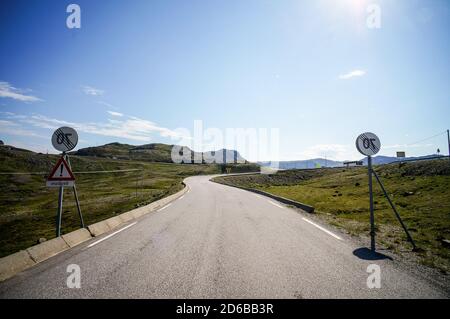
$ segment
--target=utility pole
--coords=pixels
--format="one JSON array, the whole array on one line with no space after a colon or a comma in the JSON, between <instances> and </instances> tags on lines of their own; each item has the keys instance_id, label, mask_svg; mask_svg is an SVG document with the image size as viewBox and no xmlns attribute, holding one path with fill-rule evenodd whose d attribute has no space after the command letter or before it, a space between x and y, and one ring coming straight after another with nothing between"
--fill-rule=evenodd
<instances>
[{"instance_id":1,"label":"utility pole","mask_svg":"<svg viewBox=\"0 0 450 319\"><path fill-rule=\"evenodd\" d=\"M448 128L447 131L448 142L449 154L449 160L450 158L450 131Z\"/></svg>"}]
</instances>

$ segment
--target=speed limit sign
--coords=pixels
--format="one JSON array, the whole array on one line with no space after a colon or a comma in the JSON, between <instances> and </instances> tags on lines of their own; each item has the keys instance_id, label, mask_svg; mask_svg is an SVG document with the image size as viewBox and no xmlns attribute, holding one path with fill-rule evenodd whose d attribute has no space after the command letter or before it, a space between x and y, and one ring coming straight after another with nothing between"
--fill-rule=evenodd
<instances>
[{"instance_id":1,"label":"speed limit sign","mask_svg":"<svg viewBox=\"0 0 450 319\"><path fill-rule=\"evenodd\" d=\"M374 205L373 198L372 179L372 175L375 174L372 168L372 156L378 153L380 149L381 145L379 138L375 134L368 132L358 135L356 142L356 147L358 151L362 154L367 156L368 174L369 197L370 215L370 228L371 246L371 250L375 252L375 226Z\"/></svg>"},{"instance_id":2,"label":"speed limit sign","mask_svg":"<svg viewBox=\"0 0 450 319\"><path fill-rule=\"evenodd\" d=\"M367 133L360 134L356 140L356 147L358 151L362 154L367 156L371 156L376 154L379 152L381 145L379 138L374 134L369 132L365 132Z\"/></svg>"},{"instance_id":3,"label":"speed limit sign","mask_svg":"<svg viewBox=\"0 0 450 319\"><path fill-rule=\"evenodd\" d=\"M66 152L71 150L75 148L78 142L78 135L76 131L72 128L68 127L60 127L53 133L52 140L52 144L56 150L63 152Z\"/></svg>"}]
</instances>

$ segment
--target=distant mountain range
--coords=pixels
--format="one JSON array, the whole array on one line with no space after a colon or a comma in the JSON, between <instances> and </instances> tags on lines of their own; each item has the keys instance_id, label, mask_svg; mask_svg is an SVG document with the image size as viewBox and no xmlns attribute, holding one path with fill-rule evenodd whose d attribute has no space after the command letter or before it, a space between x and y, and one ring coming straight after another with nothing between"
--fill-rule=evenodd
<instances>
[{"instance_id":1,"label":"distant mountain range","mask_svg":"<svg viewBox=\"0 0 450 319\"><path fill-rule=\"evenodd\" d=\"M336 167L343 166L343 162L324 159L322 158L318 158L314 159L307 160L287 161L280 161L278 169L309 169L321 167ZM265 162L257 162L262 166L271 167L272 162L267 161Z\"/></svg>"},{"instance_id":2,"label":"distant mountain range","mask_svg":"<svg viewBox=\"0 0 450 319\"><path fill-rule=\"evenodd\" d=\"M314 159L307 160L287 161L280 161L278 169L307 169L323 167L340 167L344 166L343 161L337 161L329 160L322 158L318 158ZM372 163L375 165L379 165L402 161L407 161L425 159L429 159L439 157L445 157L442 155L426 155L428 156L415 157L411 157L401 158L385 156L376 156L372 158ZM273 162L267 161L265 162L258 162L261 166L270 167ZM367 158L361 159L363 165L367 165Z\"/></svg>"}]
</instances>

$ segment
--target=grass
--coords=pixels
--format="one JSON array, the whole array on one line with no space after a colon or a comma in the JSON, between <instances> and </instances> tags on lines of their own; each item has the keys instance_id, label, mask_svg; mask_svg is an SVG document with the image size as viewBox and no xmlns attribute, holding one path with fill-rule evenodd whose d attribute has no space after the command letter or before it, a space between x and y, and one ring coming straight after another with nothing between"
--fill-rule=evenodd
<instances>
[{"instance_id":1,"label":"grass","mask_svg":"<svg viewBox=\"0 0 450 319\"><path fill-rule=\"evenodd\" d=\"M450 164L448 160L438 160L379 166L375 169L384 184L417 245L421 250L416 254L422 263L448 273L450 269L450 249L443 246L442 239L450 239ZM369 231L367 168L331 169L281 171L272 175L231 176L217 179L219 182L254 188L298 201L315 207L317 215L327 222L344 230L353 236L368 235ZM399 253L411 248L402 229L376 181L374 180L375 217L377 229L377 241L381 246Z\"/></svg>"},{"instance_id":2,"label":"grass","mask_svg":"<svg viewBox=\"0 0 450 319\"><path fill-rule=\"evenodd\" d=\"M222 168L218 165L158 163L145 161L117 160L96 157L70 156L73 172L88 171L138 169L138 171L95 174L75 174L77 189L85 224L89 225L135 208L152 202L182 189L182 180L188 176L204 174L213 174L220 173ZM45 175L20 175L0 174L0 258L36 244L40 238L50 239L55 237L56 218L58 194L58 189L45 187ZM58 159L56 155L46 155L15 149L0 147L0 172L49 172ZM62 224L62 234L79 229L80 224L72 189L66 189L64 193ZM245 171L251 169L255 169L255 165L242 165L232 165L232 171Z\"/></svg>"}]
</instances>

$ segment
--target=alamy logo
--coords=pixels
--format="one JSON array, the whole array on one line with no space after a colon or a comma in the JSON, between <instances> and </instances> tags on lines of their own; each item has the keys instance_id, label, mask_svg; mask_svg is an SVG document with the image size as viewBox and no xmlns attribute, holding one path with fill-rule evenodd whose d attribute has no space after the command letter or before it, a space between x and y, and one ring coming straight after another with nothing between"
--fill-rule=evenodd
<instances>
[{"instance_id":1,"label":"alamy logo","mask_svg":"<svg viewBox=\"0 0 450 319\"><path fill-rule=\"evenodd\" d=\"M77 29L81 28L81 9L79 5L77 4L69 4L66 9L66 12L71 14L67 17L66 22L67 28L72 29L76 28Z\"/></svg>"},{"instance_id":2,"label":"alamy logo","mask_svg":"<svg viewBox=\"0 0 450 319\"><path fill-rule=\"evenodd\" d=\"M381 27L381 7L377 4L371 4L367 6L366 11L368 14L366 21L367 28L372 29L380 29Z\"/></svg>"},{"instance_id":3,"label":"alamy logo","mask_svg":"<svg viewBox=\"0 0 450 319\"><path fill-rule=\"evenodd\" d=\"M77 288L77 289L81 288L81 273L80 266L76 264L71 264L67 266L67 270L66 271L70 274L67 278L66 285L67 283L67 287L73 289L73 288Z\"/></svg>"},{"instance_id":4,"label":"alamy logo","mask_svg":"<svg viewBox=\"0 0 450 319\"><path fill-rule=\"evenodd\" d=\"M366 272L370 274L369 275L367 279L367 287L370 289L377 288L381 288L381 269L379 265L375 264L370 264L367 268Z\"/></svg>"}]
</instances>

